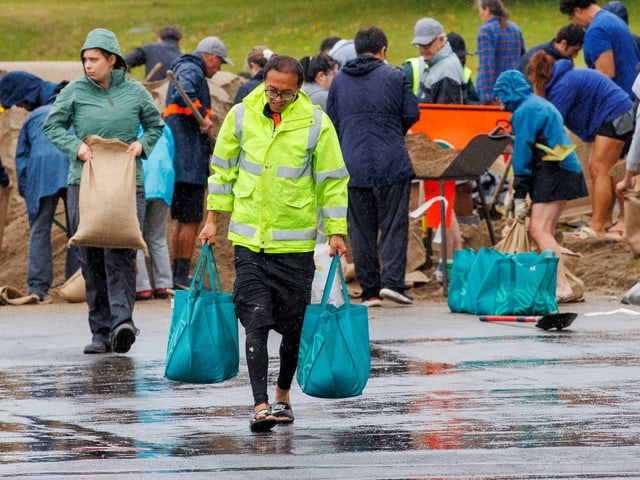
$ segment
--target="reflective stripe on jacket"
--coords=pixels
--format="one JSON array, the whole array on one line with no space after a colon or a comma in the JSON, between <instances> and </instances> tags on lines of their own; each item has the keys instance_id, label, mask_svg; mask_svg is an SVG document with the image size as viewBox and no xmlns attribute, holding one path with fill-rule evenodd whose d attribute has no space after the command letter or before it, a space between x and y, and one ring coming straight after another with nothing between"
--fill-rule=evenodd
<instances>
[{"instance_id":1,"label":"reflective stripe on jacket","mask_svg":"<svg viewBox=\"0 0 640 480\"><path fill-rule=\"evenodd\" d=\"M323 216L326 237L336 234L346 235L347 187L349 178L335 130L327 115L314 105L303 91L282 113L280 123L275 128L273 120L264 115L266 99L263 89L257 88L228 113L219 132L211 165L215 173L209 179L208 210L232 211L228 237L236 245L241 245L256 251L262 249L268 253L306 252L314 250L319 211Z\"/></svg>"},{"instance_id":2,"label":"reflective stripe on jacket","mask_svg":"<svg viewBox=\"0 0 640 480\"><path fill-rule=\"evenodd\" d=\"M166 106L162 114L163 118L173 114L191 115L192 111L190 107L184 107L174 103L173 103ZM203 108L201 102L197 99L193 103L194 107L197 109ZM205 117L207 118L211 118L211 110L207 107Z\"/></svg>"}]
</instances>

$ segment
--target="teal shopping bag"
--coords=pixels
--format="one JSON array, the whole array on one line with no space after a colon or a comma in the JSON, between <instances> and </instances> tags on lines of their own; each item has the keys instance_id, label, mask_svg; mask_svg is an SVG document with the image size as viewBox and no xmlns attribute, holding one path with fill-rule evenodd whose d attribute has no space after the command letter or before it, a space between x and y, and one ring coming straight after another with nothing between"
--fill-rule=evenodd
<instances>
[{"instance_id":1,"label":"teal shopping bag","mask_svg":"<svg viewBox=\"0 0 640 480\"><path fill-rule=\"evenodd\" d=\"M558 311L556 296L556 287L558 258L552 250L546 250L539 253L535 252L509 253L502 254L487 266L485 276L477 295L475 313L481 315L544 315Z\"/></svg>"},{"instance_id":2,"label":"teal shopping bag","mask_svg":"<svg viewBox=\"0 0 640 480\"><path fill-rule=\"evenodd\" d=\"M477 252L471 249L461 250L454 252L454 261L448 295L448 303L451 311L464 312L481 315L544 315L558 311L555 293L556 289L557 267L558 260L553 251L516 253L503 253L494 249L481 247Z\"/></svg>"},{"instance_id":3,"label":"teal shopping bag","mask_svg":"<svg viewBox=\"0 0 640 480\"><path fill-rule=\"evenodd\" d=\"M189 290L179 290L175 293L173 314L168 341L164 375L167 379L189 383L217 383L238 375L239 369L238 323L235 313L232 294L223 292L212 246L205 244L202 248ZM206 288L204 280L208 271L210 280L210 289Z\"/></svg>"},{"instance_id":4,"label":"teal shopping bag","mask_svg":"<svg viewBox=\"0 0 640 480\"><path fill-rule=\"evenodd\" d=\"M468 292L470 271L476 256L475 250L468 248L454 251L453 258L453 265L450 276L449 281L447 299L449 307L452 312L466 312L468 308L469 298L470 296Z\"/></svg>"},{"instance_id":5,"label":"teal shopping bag","mask_svg":"<svg viewBox=\"0 0 640 480\"><path fill-rule=\"evenodd\" d=\"M340 263L339 255L335 255L329 269L321 303L307 305L301 335L296 378L303 392L308 395L323 398L345 398L360 395L365 387L370 373L370 353L368 319L368 307L361 305L351 305ZM339 272L345 303L337 307L327 302L336 273L336 268Z\"/></svg>"}]
</instances>

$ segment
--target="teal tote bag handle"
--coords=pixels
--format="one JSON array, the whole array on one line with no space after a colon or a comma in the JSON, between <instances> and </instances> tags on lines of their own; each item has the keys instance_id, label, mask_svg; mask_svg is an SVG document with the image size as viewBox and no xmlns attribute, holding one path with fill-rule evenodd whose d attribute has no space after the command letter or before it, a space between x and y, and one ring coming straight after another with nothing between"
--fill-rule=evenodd
<instances>
[{"instance_id":1,"label":"teal tote bag handle","mask_svg":"<svg viewBox=\"0 0 640 480\"><path fill-rule=\"evenodd\" d=\"M328 303L328 301L333 283L335 279L336 270L339 270L342 291L347 308L350 308L350 303L346 283L341 265L340 256L336 253L332 259L328 273L321 301L322 308L324 309Z\"/></svg>"},{"instance_id":2,"label":"teal tote bag handle","mask_svg":"<svg viewBox=\"0 0 640 480\"><path fill-rule=\"evenodd\" d=\"M205 274L208 270L211 283L212 292L216 294L222 293L222 287L221 280L215 257L213 245L206 243L202 245L202 247L198 262L196 266L195 272L190 286L190 290L202 290L203 288Z\"/></svg>"}]
</instances>

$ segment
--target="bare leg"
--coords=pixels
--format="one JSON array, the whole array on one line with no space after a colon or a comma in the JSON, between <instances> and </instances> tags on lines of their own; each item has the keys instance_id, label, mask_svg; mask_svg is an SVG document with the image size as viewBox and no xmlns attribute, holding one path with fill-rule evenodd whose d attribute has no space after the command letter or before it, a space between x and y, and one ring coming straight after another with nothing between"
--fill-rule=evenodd
<instances>
[{"instance_id":1,"label":"bare leg","mask_svg":"<svg viewBox=\"0 0 640 480\"><path fill-rule=\"evenodd\" d=\"M589 167L590 172L592 179L592 213L591 228L597 235L602 236L605 234L605 227L612 225L612 220L611 216L614 199L613 188L611 178L608 173L610 169L618 160L624 146L624 142L608 137L597 135L593 144Z\"/></svg>"},{"instance_id":2,"label":"bare leg","mask_svg":"<svg viewBox=\"0 0 640 480\"><path fill-rule=\"evenodd\" d=\"M175 228L172 239L172 248L173 258L186 258L191 259L200 223L198 222L182 223L178 222Z\"/></svg>"},{"instance_id":3,"label":"bare leg","mask_svg":"<svg viewBox=\"0 0 640 480\"><path fill-rule=\"evenodd\" d=\"M536 203L532 204L529 228L529 233L541 251L548 249L553 250L559 258L557 274L556 296L567 296L573 293L567 277L565 271L564 263L560 251L560 247L555 238L555 228L560 216L566 205L567 201L553 201L555 202Z\"/></svg>"},{"instance_id":4,"label":"bare leg","mask_svg":"<svg viewBox=\"0 0 640 480\"><path fill-rule=\"evenodd\" d=\"M447 230L446 238L447 244L447 260L451 260L453 257L454 251L462 249L462 240L460 227L455 214L452 214L452 217L450 226Z\"/></svg>"}]
</instances>

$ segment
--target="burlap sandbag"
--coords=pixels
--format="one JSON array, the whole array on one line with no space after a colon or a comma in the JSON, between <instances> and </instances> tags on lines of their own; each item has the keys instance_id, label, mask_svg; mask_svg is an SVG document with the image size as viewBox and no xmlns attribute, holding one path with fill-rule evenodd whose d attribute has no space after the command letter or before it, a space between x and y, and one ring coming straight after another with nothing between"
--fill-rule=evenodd
<instances>
[{"instance_id":1,"label":"burlap sandbag","mask_svg":"<svg viewBox=\"0 0 640 480\"><path fill-rule=\"evenodd\" d=\"M62 285L53 289L52 288L52 293L66 301L71 303L86 302L86 285L80 268Z\"/></svg>"},{"instance_id":2,"label":"burlap sandbag","mask_svg":"<svg viewBox=\"0 0 640 480\"><path fill-rule=\"evenodd\" d=\"M69 246L78 245L105 248L130 248L143 250L148 255L147 246L143 238L137 216L136 203L136 163L134 155L125 153L128 147L125 143L115 139L105 139L92 135L84 140L91 149L94 156L84 166L81 177L79 196L79 224L77 232L69 241Z\"/></svg>"},{"instance_id":3,"label":"burlap sandbag","mask_svg":"<svg viewBox=\"0 0 640 480\"><path fill-rule=\"evenodd\" d=\"M7 222L7 216L10 194L10 190L6 188L0 188L0 252L2 249L2 245L4 233L5 226Z\"/></svg>"},{"instance_id":4,"label":"burlap sandbag","mask_svg":"<svg viewBox=\"0 0 640 480\"><path fill-rule=\"evenodd\" d=\"M578 252L574 252L571 250L561 246L560 251L563 261L565 269L565 273L576 299L575 301L580 301L584 300L585 286L583 281L573 273L576 271L579 262L582 257L582 254Z\"/></svg>"},{"instance_id":5,"label":"burlap sandbag","mask_svg":"<svg viewBox=\"0 0 640 480\"><path fill-rule=\"evenodd\" d=\"M503 253L510 253L527 252L531 251L531 247L526 224L513 219L511 225L507 227L503 237L494 247L497 250Z\"/></svg>"},{"instance_id":6,"label":"burlap sandbag","mask_svg":"<svg viewBox=\"0 0 640 480\"><path fill-rule=\"evenodd\" d=\"M629 243L629 245L635 257L640 256L640 191L631 191L624 194L625 229L624 232L624 236Z\"/></svg>"}]
</instances>

